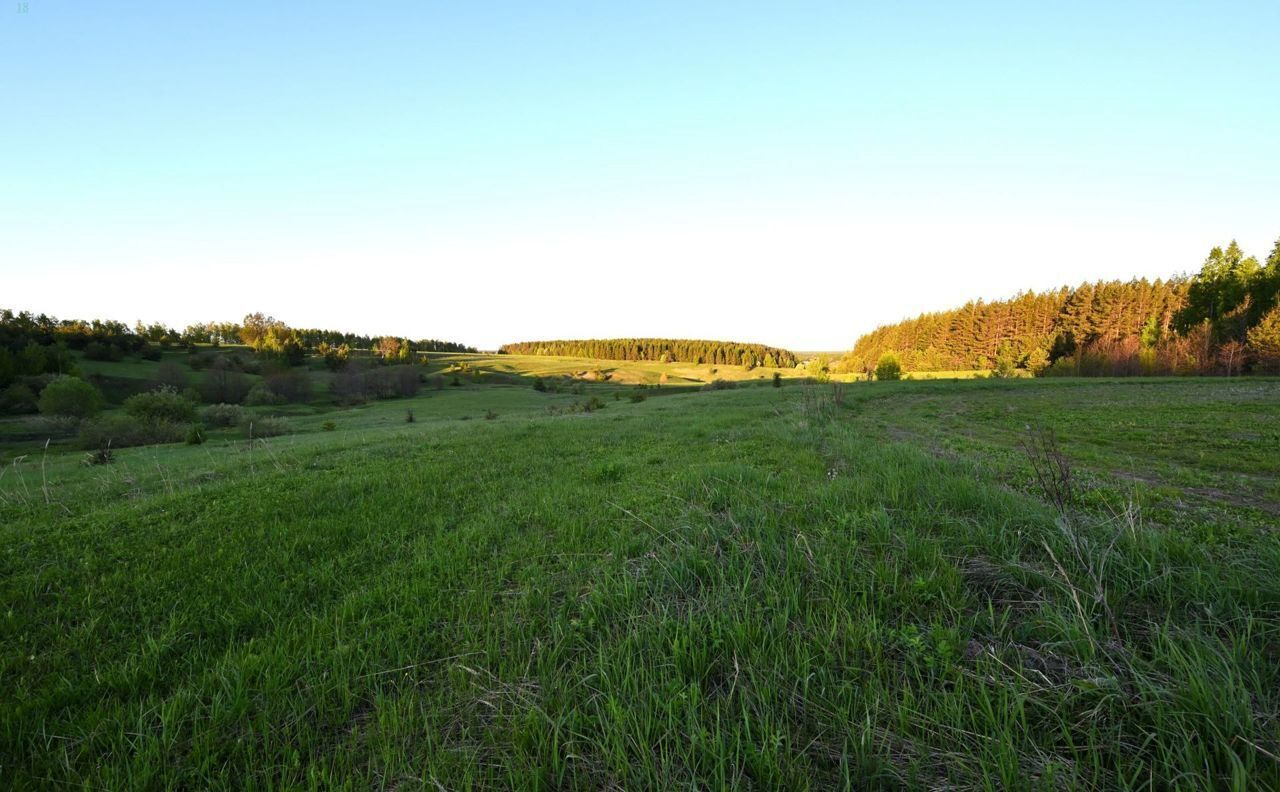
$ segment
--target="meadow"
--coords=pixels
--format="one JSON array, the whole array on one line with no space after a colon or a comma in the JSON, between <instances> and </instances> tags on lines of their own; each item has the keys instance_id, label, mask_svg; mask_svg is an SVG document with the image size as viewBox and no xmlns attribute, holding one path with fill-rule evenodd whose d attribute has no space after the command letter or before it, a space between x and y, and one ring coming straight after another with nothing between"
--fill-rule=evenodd
<instances>
[{"instance_id":1,"label":"meadow","mask_svg":"<svg viewBox=\"0 0 1280 792\"><path fill-rule=\"evenodd\" d=\"M644 363L613 379L535 391L529 375L553 377L591 370L574 360L439 355L427 370L449 376L469 364L458 384L347 409L324 402L280 406L291 432L271 439L213 430L203 444L118 449L111 465L82 465L84 451L11 431L0 483L0 778L7 788L410 789L866 788L979 789L1274 789L1280 778L1280 379L1001 380L814 384L743 371L738 387L710 389L701 375ZM665 373L687 387L645 388Z\"/></svg>"}]
</instances>

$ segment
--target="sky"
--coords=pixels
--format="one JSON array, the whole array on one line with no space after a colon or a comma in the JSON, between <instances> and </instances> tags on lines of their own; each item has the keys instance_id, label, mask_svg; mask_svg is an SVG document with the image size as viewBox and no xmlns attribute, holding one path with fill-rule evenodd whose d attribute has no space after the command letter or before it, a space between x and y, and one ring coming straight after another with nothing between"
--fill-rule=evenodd
<instances>
[{"instance_id":1,"label":"sky","mask_svg":"<svg viewBox=\"0 0 1280 792\"><path fill-rule=\"evenodd\" d=\"M658 336L756 341L801 350L846 350L865 330L922 312L1099 278L1162 277L1197 270L1211 247L1237 238L1246 251L1264 258L1280 235L1280 2L662 2L341 2L273 3L5 0L0 21L0 306L66 317L161 321L176 327L263 311L296 326L455 340L488 350L517 339Z\"/></svg>"}]
</instances>

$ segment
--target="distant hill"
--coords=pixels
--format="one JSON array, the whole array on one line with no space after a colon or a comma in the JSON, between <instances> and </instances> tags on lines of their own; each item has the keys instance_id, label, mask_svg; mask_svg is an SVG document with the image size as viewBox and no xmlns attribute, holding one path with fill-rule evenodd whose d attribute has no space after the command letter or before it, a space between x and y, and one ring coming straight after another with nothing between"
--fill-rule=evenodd
<instances>
[{"instance_id":1,"label":"distant hill","mask_svg":"<svg viewBox=\"0 0 1280 792\"><path fill-rule=\"evenodd\" d=\"M498 349L501 354L564 356L604 360L644 361L777 367L794 367L798 361L796 354L784 349L757 344L724 341L677 339L641 338L637 339L600 339L532 341L507 344Z\"/></svg>"}]
</instances>

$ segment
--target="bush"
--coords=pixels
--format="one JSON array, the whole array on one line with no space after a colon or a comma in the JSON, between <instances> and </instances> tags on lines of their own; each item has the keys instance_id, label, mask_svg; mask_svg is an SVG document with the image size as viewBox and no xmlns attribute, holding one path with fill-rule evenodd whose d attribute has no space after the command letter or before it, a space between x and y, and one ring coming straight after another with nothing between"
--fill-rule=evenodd
<instances>
[{"instance_id":1,"label":"bush","mask_svg":"<svg viewBox=\"0 0 1280 792\"><path fill-rule=\"evenodd\" d=\"M91 466L107 464L112 464L114 460L113 451L109 445L87 453L83 461L84 465Z\"/></svg>"},{"instance_id":2,"label":"bush","mask_svg":"<svg viewBox=\"0 0 1280 792\"><path fill-rule=\"evenodd\" d=\"M167 361L160 364L157 369L155 383L160 386L166 386L178 391L182 391L187 388L189 381L186 371L178 364L171 361Z\"/></svg>"},{"instance_id":3,"label":"bush","mask_svg":"<svg viewBox=\"0 0 1280 792\"><path fill-rule=\"evenodd\" d=\"M875 379L885 381L895 381L902 379L902 368L898 356L892 352L886 352L880 357L875 370Z\"/></svg>"},{"instance_id":4,"label":"bush","mask_svg":"<svg viewBox=\"0 0 1280 792\"><path fill-rule=\"evenodd\" d=\"M97 389L83 380L68 376L62 376L55 379L46 386L41 393L38 402L39 412L43 415L54 417L65 417L81 419L96 415L101 411L103 404L103 397Z\"/></svg>"},{"instance_id":5,"label":"bush","mask_svg":"<svg viewBox=\"0 0 1280 792\"><path fill-rule=\"evenodd\" d=\"M190 368L195 371L203 370L211 367L217 361L222 360L221 356L211 352L196 352L193 346L192 351L188 356L187 361Z\"/></svg>"},{"instance_id":6,"label":"bush","mask_svg":"<svg viewBox=\"0 0 1280 792\"><path fill-rule=\"evenodd\" d=\"M127 414L144 421L168 421L176 423L190 423L196 420L197 405L171 387L163 386L152 391L131 396L124 401L124 409Z\"/></svg>"},{"instance_id":7,"label":"bush","mask_svg":"<svg viewBox=\"0 0 1280 792\"><path fill-rule=\"evenodd\" d=\"M545 382L542 377L535 377L532 386L535 391L544 392L548 389Z\"/></svg>"},{"instance_id":8,"label":"bush","mask_svg":"<svg viewBox=\"0 0 1280 792\"><path fill-rule=\"evenodd\" d=\"M123 447L178 442L184 439L187 429L184 425L165 420L142 420L132 415L115 414L85 422L81 427L78 438L79 446L88 449L100 449L110 447Z\"/></svg>"},{"instance_id":9,"label":"bush","mask_svg":"<svg viewBox=\"0 0 1280 792\"><path fill-rule=\"evenodd\" d=\"M408 423L414 423L415 419L414 413L412 409L406 409L405 422Z\"/></svg>"},{"instance_id":10,"label":"bush","mask_svg":"<svg viewBox=\"0 0 1280 792\"><path fill-rule=\"evenodd\" d=\"M113 345L95 341L92 341L85 345L83 352L84 356L87 360L102 361L119 361L123 359L123 354L121 350Z\"/></svg>"},{"instance_id":11,"label":"bush","mask_svg":"<svg viewBox=\"0 0 1280 792\"><path fill-rule=\"evenodd\" d=\"M1255 359L1256 369L1259 373L1280 373L1280 306L1277 306L1264 315L1258 323L1247 332L1248 349Z\"/></svg>"},{"instance_id":12,"label":"bush","mask_svg":"<svg viewBox=\"0 0 1280 792\"><path fill-rule=\"evenodd\" d=\"M328 432L335 431L337 427L335 422L331 420L325 420L321 426L322 430Z\"/></svg>"},{"instance_id":13,"label":"bush","mask_svg":"<svg viewBox=\"0 0 1280 792\"><path fill-rule=\"evenodd\" d=\"M28 385L16 383L0 392L0 412L12 414L29 414L37 412L38 407L36 395Z\"/></svg>"},{"instance_id":14,"label":"bush","mask_svg":"<svg viewBox=\"0 0 1280 792\"><path fill-rule=\"evenodd\" d=\"M188 430L185 440L187 445L197 445L202 444L205 440L202 428L198 425L192 425Z\"/></svg>"},{"instance_id":15,"label":"bush","mask_svg":"<svg viewBox=\"0 0 1280 792\"><path fill-rule=\"evenodd\" d=\"M1037 347L1031 350L1027 355L1025 362L1026 368L1035 376L1041 376L1045 370L1049 365L1049 355L1043 348Z\"/></svg>"},{"instance_id":16,"label":"bush","mask_svg":"<svg viewBox=\"0 0 1280 792\"><path fill-rule=\"evenodd\" d=\"M209 366L200 390L203 398L206 402L215 403L238 404L244 401L250 389L250 385L246 376L240 371L235 369L230 362L220 357Z\"/></svg>"},{"instance_id":17,"label":"bush","mask_svg":"<svg viewBox=\"0 0 1280 792\"><path fill-rule=\"evenodd\" d=\"M403 397L412 397L418 393L421 382L420 372L413 366L409 365L397 365L386 370L386 374L396 395Z\"/></svg>"},{"instance_id":18,"label":"bush","mask_svg":"<svg viewBox=\"0 0 1280 792\"><path fill-rule=\"evenodd\" d=\"M265 387L279 398L281 402L303 402L309 400L312 395L312 384L310 376L304 369L277 371L266 375L264 381Z\"/></svg>"},{"instance_id":19,"label":"bush","mask_svg":"<svg viewBox=\"0 0 1280 792\"><path fill-rule=\"evenodd\" d=\"M737 383L730 380L716 379L708 383L706 387L711 390L720 390L733 389L737 387Z\"/></svg>"},{"instance_id":20,"label":"bush","mask_svg":"<svg viewBox=\"0 0 1280 792\"><path fill-rule=\"evenodd\" d=\"M142 359L150 361L158 361L162 359L163 353L161 347L151 344L147 344L140 349L138 353Z\"/></svg>"},{"instance_id":21,"label":"bush","mask_svg":"<svg viewBox=\"0 0 1280 792\"><path fill-rule=\"evenodd\" d=\"M630 391L629 400L633 403L637 403L645 401L647 397L643 391L638 390Z\"/></svg>"},{"instance_id":22,"label":"bush","mask_svg":"<svg viewBox=\"0 0 1280 792\"><path fill-rule=\"evenodd\" d=\"M333 378L331 388L339 404L348 405L362 404L367 398L366 391L367 385L366 380L367 368L362 361L352 361L351 364L336 373Z\"/></svg>"},{"instance_id":23,"label":"bush","mask_svg":"<svg viewBox=\"0 0 1280 792\"><path fill-rule=\"evenodd\" d=\"M227 427L239 424L245 415L242 406L222 403L208 406L200 413L201 421L206 425L212 427Z\"/></svg>"},{"instance_id":24,"label":"bush","mask_svg":"<svg viewBox=\"0 0 1280 792\"><path fill-rule=\"evenodd\" d=\"M279 417L255 416L245 416L240 425L247 437L254 438L272 437L286 434L292 431L290 424L284 419Z\"/></svg>"},{"instance_id":25,"label":"bush","mask_svg":"<svg viewBox=\"0 0 1280 792\"><path fill-rule=\"evenodd\" d=\"M284 404L286 399L271 389L266 382L259 382L250 389L244 400L245 404L251 406L267 406Z\"/></svg>"},{"instance_id":26,"label":"bush","mask_svg":"<svg viewBox=\"0 0 1280 792\"><path fill-rule=\"evenodd\" d=\"M772 385L774 388L778 388L782 387L782 375L778 372L774 372L772 376Z\"/></svg>"}]
</instances>

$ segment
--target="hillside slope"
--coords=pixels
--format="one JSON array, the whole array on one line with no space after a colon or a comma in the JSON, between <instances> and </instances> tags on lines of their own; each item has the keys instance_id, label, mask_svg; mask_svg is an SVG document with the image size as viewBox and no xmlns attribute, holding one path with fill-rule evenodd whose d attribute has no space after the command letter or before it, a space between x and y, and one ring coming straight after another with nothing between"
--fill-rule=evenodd
<instances>
[{"instance_id":1,"label":"hillside slope","mask_svg":"<svg viewBox=\"0 0 1280 792\"><path fill-rule=\"evenodd\" d=\"M1278 547L1263 510L1235 501L1240 476L1184 449L1228 441L1251 458L1249 491L1274 499L1280 382L1026 383L863 384L836 391L795 386L695 392L562 415L542 409L571 397L510 387L448 389L409 400L420 420L407 425L381 403L332 415L356 423L269 440L124 450L114 465L86 469L72 453L14 465L0 482L0 702L0 773L15 789L54 783L114 788L292 787L829 788L851 783L898 787L1083 787L1275 788L1275 712L1280 711ZM1039 498L1014 445L1027 422L1058 427L1077 466L1081 500L1068 524ZM1167 406L1158 435L1143 441L1148 396ZM1151 483L1115 478L1115 469L1160 471ZM923 433L939 412L949 415L946 434ZM1115 424L1134 424L1123 447L1113 446ZM1083 402L1110 405L1093 424ZM1165 523L1162 513L1191 514L1191 524ZM492 420L458 421L487 409L502 413Z\"/></svg>"}]
</instances>

